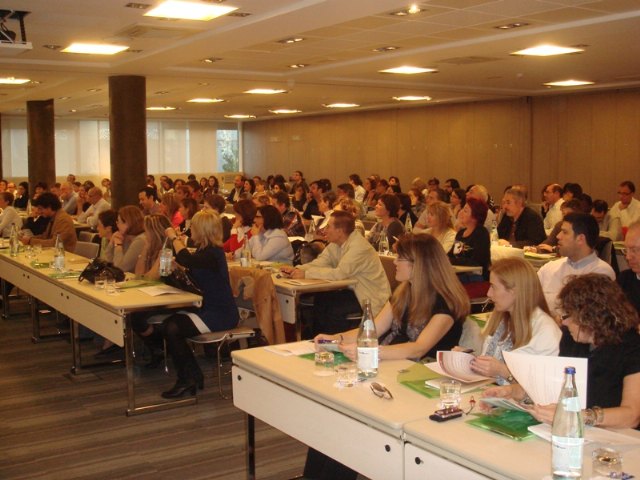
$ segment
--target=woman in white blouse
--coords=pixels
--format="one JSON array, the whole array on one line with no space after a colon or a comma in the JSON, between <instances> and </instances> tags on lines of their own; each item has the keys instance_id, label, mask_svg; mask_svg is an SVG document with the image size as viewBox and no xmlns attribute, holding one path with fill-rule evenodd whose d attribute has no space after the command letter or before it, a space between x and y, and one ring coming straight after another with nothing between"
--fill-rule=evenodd
<instances>
[{"instance_id":1,"label":"woman in white blouse","mask_svg":"<svg viewBox=\"0 0 640 480\"><path fill-rule=\"evenodd\" d=\"M512 383L513 379L504 361L502 352L509 351L537 355L558 355L561 330L551 316L536 272L525 259L510 257L495 262L491 267L489 297L494 302L494 310L483 332L485 338L482 354L471 361L471 369L482 375L495 377L498 384Z\"/></svg>"},{"instance_id":2,"label":"woman in white blouse","mask_svg":"<svg viewBox=\"0 0 640 480\"><path fill-rule=\"evenodd\" d=\"M275 206L269 205L259 207L254 219L254 225L252 229L252 235L249 241L249 246L254 260L261 261L267 261L288 263L292 264L294 254L288 237L283 229L283 223L282 216ZM238 249L235 256L239 256L240 252Z\"/></svg>"}]
</instances>

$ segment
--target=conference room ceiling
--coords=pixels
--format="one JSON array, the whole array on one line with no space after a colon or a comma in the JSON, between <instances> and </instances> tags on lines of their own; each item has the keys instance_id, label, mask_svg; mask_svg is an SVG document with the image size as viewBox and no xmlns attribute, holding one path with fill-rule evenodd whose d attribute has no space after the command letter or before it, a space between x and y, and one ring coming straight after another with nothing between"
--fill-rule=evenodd
<instances>
[{"instance_id":1,"label":"conference room ceiling","mask_svg":"<svg viewBox=\"0 0 640 480\"><path fill-rule=\"evenodd\" d=\"M259 119L282 117L269 111L280 108L300 110L302 115L336 112L322 105L337 102L351 102L361 105L345 111L406 107L429 104L476 101L639 86L640 82L640 0L435 0L416 2L421 12L400 17L390 13L409 8L410 2L391 0L210 0L202 2L239 7L234 13L208 21L167 20L142 16L146 10L127 7L127 0L0 0L0 9L29 11L25 19L27 38L34 49L15 55L0 47L0 77L30 78L26 85L0 85L0 114L8 116L25 116L26 101L54 99L56 118L106 118L108 114L108 76L141 75L147 78L147 106L174 106L176 111L147 112L148 118L228 121L224 115L247 114ZM45 46L65 47L73 42L115 43L128 46L130 50L111 56L68 54ZM525 57L510 55L514 51L538 45L580 46L584 52L550 57ZM432 68L438 72L413 75L386 74L378 71L404 65ZM595 84L581 87L547 87L543 83L569 79L589 80ZM286 94L254 95L243 92L255 88L285 89ZM432 97L430 101L400 102L392 98L407 95ZM212 104L186 103L194 97L219 98L225 102ZM8 20L6 25L20 35L18 21ZM503 30L495 27L518 23L527 25ZM140 0L151 7L161 4L160 0ZM289 44L278 41L297 37L304 40ZM381 53L373 50L390 46L398 49Z\"/></svg>"}]
</instances>

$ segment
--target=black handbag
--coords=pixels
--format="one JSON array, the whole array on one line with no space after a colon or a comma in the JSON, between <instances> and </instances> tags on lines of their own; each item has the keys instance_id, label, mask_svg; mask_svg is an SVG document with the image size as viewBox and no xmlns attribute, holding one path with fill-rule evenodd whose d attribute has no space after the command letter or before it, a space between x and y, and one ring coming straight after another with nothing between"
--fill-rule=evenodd
<instances>
[{"instance_id":1,"label":"black handbag","mask_svg":"<svg viewBox=\"0 0 640 480\"><path fill-rule=\"evenodd\" d=\"M125 280L125 274L123 270L115 266L111 263L99 258L94 258L87 266L80 275L78 279L81 282L87 280L92 283L95 283L95 278L100 274L107 272L118 282Z\"/></svg>"},{"instance_id":2,"label":"black handbag","mask_svg":"<svg viewBox=\"0 0 640 480\"><path fill-rule=\"evenodd\" d=\"M166 284L187 292L202 296L202 291L196 282L189 270L178 266L176 266L170 275L161 278Z\"/></svg>"}]
</instances>

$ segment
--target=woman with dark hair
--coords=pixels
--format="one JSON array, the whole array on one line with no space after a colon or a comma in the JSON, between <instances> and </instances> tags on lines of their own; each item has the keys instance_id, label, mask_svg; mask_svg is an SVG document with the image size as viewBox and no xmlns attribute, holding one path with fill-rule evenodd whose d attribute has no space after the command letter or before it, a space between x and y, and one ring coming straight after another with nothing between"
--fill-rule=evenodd
<instances>
[{"instance_id":1,"label":"woman with dark hair","mask_svg":"<svg viewBox=\"0 0 640 480\"><path fill-rule=\"evenodd\" d=\"M469 298L454 273L438 241L430 235L402 235L398 240L397 249L398 256L394 261L396 268L396 280L400 283L375 319L375 323L380 342L379 360L418 359L435 356L438 350L449 350L456 345L461 335L463 322L470 309ZM305 466L304 477L325 480L333 479L348 480L357 478L357 474L334 460L310 448ZM320 334L314 338L316 345L325 340L339 342L339 348L349 358L355 361L356 353L358 328L334 335Z\"/></svg>"},{"instance_id":2,"label":"woman with dark hair","mask_svg":"<svg viewBox=\"0 0 640 480\"><path fill-rule=\"evenodd\" d=\"M454 226L459 226L458 217L460 212L465 205L466 201L466 191L460 188L454 188L450 196L450 203L452 214L452 219ZM457 231L460 228L456 228Z\"/></svg>"},{"instance_id":3,"label":"woman with dark hair","mask_svg":"<svg viewBox=\"0 0 640 480\"><path fill-rule=\"evenodd\" d=\"M29 186L28 182L20 182L18 185L14 202L14 208L23 210L27 209L29 201Z\"/></svg>"},{"instance_id":4,"label":"woman with dark hair","mask_svg":"<svg viewBox=\"0 0 640 480\"><path fill-rule=\"evenodd\" d=\"M482 266L482 276L470 275L466 275L460 279L464 282L468 282L485 280L489 280L489 267L491 262L490 245L490 236L484 225L486 219L488 208L487 203L472 197L467 200L465 206L460 210L459 220L462 228L457 232L453 246L448 253L450 260L453 265L473 266Z\"/></svg>"},{"instance_id":5,"label":"woman with dark hair","mask_svg":"<svg viewBox=\"0 0 640 480\"><path fill-rule=\"evenodd\" d=\"M34 190L33 197L32 195L31 201L36 200L40 195L48 190L48 185L44 182L37 182L35 185Z\"/></svg>"},{"instance_id":6,"label":"woman with dark hair","mask_svg":"<svg viewBox=\"0 0 640 480\"><path fill-rule=\"evenodd\" d=\"M308 190L305 183L305 185L299 185L295 187L293 198L291 201L291 203L296 210L301 213L305 211L306 206L308 202L307 197Z\"/></svg>"},{"instance_id":7,"label":"woman with dark hair","mask_svg":"<svg viewBox=\"0 0 640 480\"><path fill-rule=\"evenodd\" d=\"M229 238L231 234L232 224L231 220L227 216L223 215L226 207L226 202L223 196L216 194L210 194L205 197L204 202L204 209L211 209L215 211L219 214L223 230L223 242L226 242Z\"/></svg>"},{"instance_id":8,"label":"woman with dark hair","mask_svg":"<svg viewBox=\"0 0 640 480\"><path fill-rule=\"evenodd\" d=\"M378 182L373 178L366 178L363 185L366 193L365 194L363 202L367 209L374 209L378 199L378 195L376 191L377 184Z\"/></svg>"},{"instance_id":9,"label":"woman with dark hair","mask_svg":"<svg viewBox=\"0 0 640 480\"><path fill-rule=\"evenodd\" d=\"M244 192L249 192L252 196L255 192L255 183L253 179L251 178L246 178L244 184Z\"/></svg>"},{"instance_id":10,"label":"woman with dark hair","mask_svg":"<svg viewBox=\"0 0 640 480\"><path fill-rule=\"evenodd\" d=\"M388 241L389 248L391 249L396 241L404 233L404 225L398 219L398 214L400 206L400 201L395 195L389 194L384 194L379 197L374 210L376 216L379 220L371 229L367 238L370 244L377 250L379 246L380 238L382 235L386 234Z\"/></svg>"},{"instance_id":11,"label":"woman with dark hair","mask_svg":"<svg viewBox=\"0 0 640 480\"><path fill-rule=\"evenodd\" d=\"M191 220L195 214L199 211L199 206L198 202L194 199L190 197L186 197L181 200L179 210L183 220L179 227L183 234L190 237L190 228Z\"/></svg>"},{"instance_id":12,"label":"woman with dark hair","mask_svg":"<svg viewBox=\"0 0 640 480\"><path fill-rule=\"evenodd\" d=\"M363 203L365 198L366 193L367 193L363 186L363 183L359 175L354 173L354 174L349 175L349 184L353 185L354 191L354 197L357 202Z\"/></svg>"},{"instance_id":13,"label":"woman with dark hair","mask_svg":"<svg viewBox=\"0 0 640 480\"><path fill-rule=\"evenodd\" d=\"M408 193L411 200L411 208L415 216L419 218L426 208L426 204L424 195L419 188L411 188ZM418 222L414 222L414 226L415 224Z\"/></svg>"},{"instance_id":14,"label":"woman with dark hair","mask_svg":"<svg viewBox=\"0 0 640 480\"><path fill-rule=\"evenodd\" d=\"M266 261L279 262L291 264L293 260L294 253L290 242L283 228L283 223L282 216L275 206L267 205L258 208L254 218L254 223L249 241L249 246L254 260L261 261ZM240 257L240 251L236 251L236 257Z\"/></svg>"},{"instance_id":15,"label":"woman with dark hair","mask_svg":"<svg viewBox=\"0 0 640 480\"><path fill-rule=\"evenodd\" d=\"M174 228L179 228L184 221L182 215L179 210L181 205L174 193L169 192L162 195L160 206L161 212L170 219L171 223Z\"/></svg>"},{"instance_id":16,"label":"woman with dark hair","mask_svg":"<svg viewBox=\"0 0 640 480\"><path fill-rule=\"evenodd\" d=\"M416 224L418 217L414 213L411 207L411 197L406 193L397 193L396 196L400 202L400 207L398 211L398 218L400 222L403 226L406 226L407 217L410 219L412 228Z\"/></svg>"},{"instance_id":17,"label":"woman with dark hair","mask_svg":"<svg viewBox=\"0 0 640 480\"><path fill-rule=\"evenodd\" d=\"M233 209L236 215L235 222L231 231L229 239L224 243L223 248L226 253L231 253L232 259L236 251L238 253L243 246L246 238L250 238L252 234L252 228L257 209L255 203L251 200L240 200L233 204Z\"/></svg>"},{"instance_id":18,"label":"woman with dark hair","mask_svg":"<svg viewBox=\"0 0 640 480\"><path fill-rule=\"evenodd\" d=\"M112 209L102 211L98 216L97 231L100 241L100 258L107 261L110 261L107 256L107 249L113 234L118 230L117 223L117 218L118 216L116 211Z\"/></svg>"},{"instance_id":19,"label":"woman with dark hair","mask_svg":"<svg viewBox=\"0 0 640 480\"><path fill-rule=\"evenodd\" d=\"M635 428L640 424L640 336L638 332L638 313L615 282L604 275L591 273L575 277L564 286L558 296L561 310L565 312L562 316L563 333L560 345L560 356L588 358L586 409L581 412L586 425L593 425L615 428ZM488 388L482 396L496 396L521 400L526 398L526 392L517 384L507 386ZM553 404L542 406L536 404L530 412L540 421L551 423L557 405Z\"/></svg>"},{"instance_id":20,"label":"woman with dark hair","mask_svg":"<svg viewBox=\"0 0 640 480\"><path fill-rule=\"evenodd\" d=\"M400 193L401 191L401 187L399 178L396 176L390 176L388 180L388 183L389 187L395 186L397 187L397 191L394 193Z\"/></svg>"},{"instance_id":21,"label":"woman with dark hair","mask_svg":"<svg viewBox=\"0 0 640 480\"><path fill-rule=\"evenodd\" d=\"M216 194L218 194L219 188L219 182L216 176L212 175L211 174L208 178L206 186L204 189L203 195L206 196Z\"/></svg>"}]
</instances>

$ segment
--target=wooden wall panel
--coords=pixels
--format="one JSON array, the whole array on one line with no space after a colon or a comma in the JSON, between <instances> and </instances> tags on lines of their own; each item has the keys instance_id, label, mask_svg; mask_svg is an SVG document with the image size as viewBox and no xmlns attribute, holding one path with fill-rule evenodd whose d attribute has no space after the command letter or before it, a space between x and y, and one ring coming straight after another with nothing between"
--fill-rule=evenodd
<instances>
[{"instance_id":1,"label":"wooden wall panel","mask_svg":"<svg viewBox=\"0 0 640 480\"><path fill-rule=\"evenodd\" d=\"M484 183L497 198L507 184L522 183L529 187L532 200L538 202L541 187L548 182L578 181L594 197L614 201L618 182L628 178L640 185L640 89L519 99L511 100L346 113L245 123L243 127L244 170L251 174L267 175L276 172L289 176L294 169L301 169L309 181L326 176L336 184L346 181L348 174L356 172L363 176L376 172L382 176L397 175L405 188L416 175L426 179L435 175L442 181L449 177L458 178L462 184Z\"/></svg>"}]
</instances>

